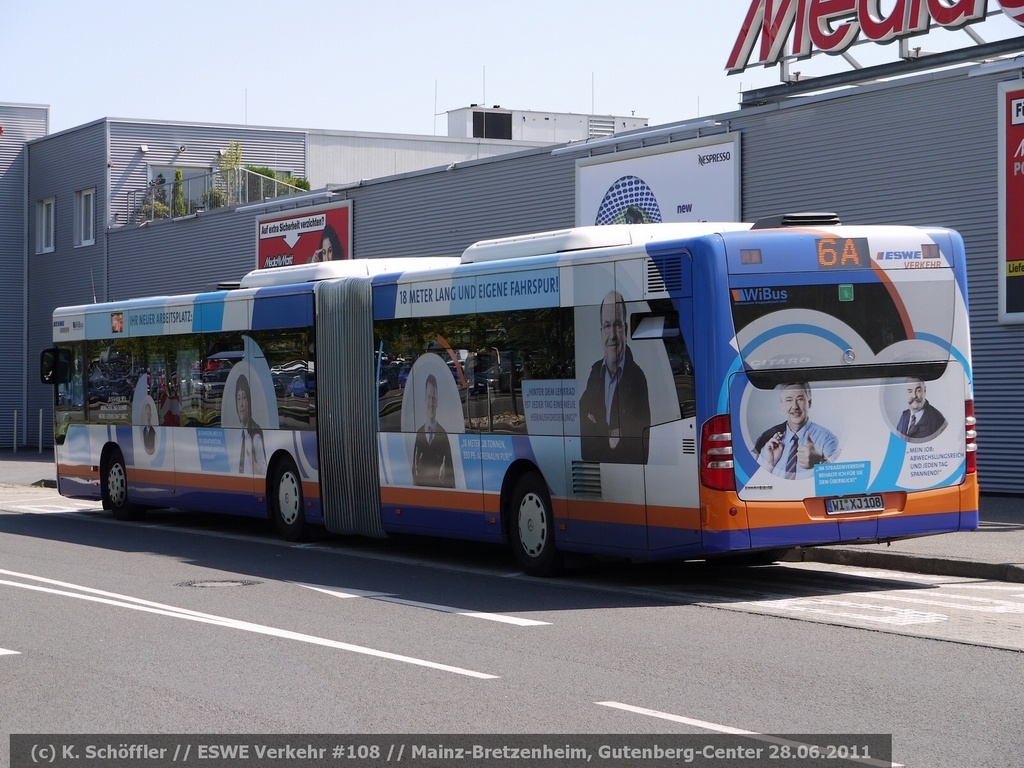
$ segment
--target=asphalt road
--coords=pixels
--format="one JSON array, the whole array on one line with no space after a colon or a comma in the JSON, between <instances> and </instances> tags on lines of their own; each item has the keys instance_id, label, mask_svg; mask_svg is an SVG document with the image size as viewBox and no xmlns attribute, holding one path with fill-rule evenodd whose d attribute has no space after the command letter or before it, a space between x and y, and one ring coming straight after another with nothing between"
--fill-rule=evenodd
<instances>
[{"instance_id":1,"label":"asphalt road","mask_svg":"<svg viewBox=\"0 0 1024 768\"><path fill-rule=\"evenodd\" d=\"M286 544L258 523L166 512L152 513L143 524L119 524L90 505L64 500L49 489L5 489L0 520L0 735L48 733L441 734L720 734L733 728L758 734L892 733L897 763L934 766L1006 766L1018 763L1023 744L1014 713L1024 710L1022 637L1024 590L1007 583L800 563L741 570L592 563L557 581L524 578L504 549L418 539L383 542L327 540L299 546Z\"/></svg>"}]
</instances>

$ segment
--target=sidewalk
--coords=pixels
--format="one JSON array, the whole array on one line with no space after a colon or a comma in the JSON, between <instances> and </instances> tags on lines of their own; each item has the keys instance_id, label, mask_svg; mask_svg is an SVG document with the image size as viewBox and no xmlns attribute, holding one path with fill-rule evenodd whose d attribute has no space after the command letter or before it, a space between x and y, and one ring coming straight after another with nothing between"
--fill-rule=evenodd
<instances>
[{"instance_id":1,"label":"sidewalk","mask_svg":"<svg viewBox=\"0 0 1024 768\"><path fill-rule=\"evenodd\" d=\"M36 448L24 448L15 452L9 449L0 451L0 485L33 485L44 487L56 488L56 470L53 449L45 449L41 452Z\"/></svg>"},{"instance_id":2,"label":"sidewalk","mask_svg":"<svg viewBox=\"0 0 1024 768\"><path fill-rule=\"evenodd\" d=\"M983 495L980 504L980 524L978 530L894 541L890 543L798 548L787 559L878 568L908 572L1016 582L1024 582L1024 497L1012 496Z\"/></svg>"},{"instance_id":3,"label":"sidewalk","mask_svg":"<svg viewBox=\"0 0 1024 768\"><path fill-rule=\"evenodd\" d=\"M786 560L841 564L909 572L1017 582L1024 582L1024 497L983 495L980 510L981 524L976 531L908 539L885 544L844 545L795 549ZM17 452L0 450L0 485L31 485L56 488L56 474L52 451L27 448Z\"/></svg>"}]
</instances>

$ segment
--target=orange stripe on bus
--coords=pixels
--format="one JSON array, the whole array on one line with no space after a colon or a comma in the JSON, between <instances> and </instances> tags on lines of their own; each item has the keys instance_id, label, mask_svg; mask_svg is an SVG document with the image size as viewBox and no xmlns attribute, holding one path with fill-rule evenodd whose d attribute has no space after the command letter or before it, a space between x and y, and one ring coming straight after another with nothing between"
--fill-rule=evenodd
<instances>
[{"instance_id":1,"label":"orange stripe on bus","mask_svg":"<svg viewBox=\"0 0 1024 768\"><path fill-rule=\"evenodd\" d=\"M700 510L696 508L680 507L647 506L647 520L649 526L672 529L700 530Z\"/></svg>"},{"instance_id":2,"label":"orange stripe on bus","mask_svg":"<svg viewBox=\"0 0 1024 768\"><path fill-rule=\"evenodd\" d=\"M64 478L83 478L93 480L97 480L99 476L98 469L90 465L79 465L57 464L57 475Z\"/></svg>"},{"instance_id":3,"label":"orange stripe on bus","mask_svg":"<svg viewBox=\"0 0 1024 768\"><path fill-rule=\"evenodd\" d=\"M811 498L800 501L774 502L742 502L734 492L716 492L704 490L705 501L702 507L702 520L706 530L723 531L769 528L783 526L793 526L826 521L838 522L938 514L977 509L977 504L967 503L969 499L976 498L976 477L969 474L963 486L910 492L902 491L881 493L886 507L884 512L863 512L838 515L827 515L823 498Z\"/></svg>"},{"instance_id":4,"label":"orange stripe on bus","mask_svg":"<svg viewBox=\"0 0 1024 768\"><path fill-rule=\"evenodd\" d=\"M646 510L643 505L589 500L579 500L567 499L567 517L571 520L638 525L646 525Z\"/></svg>"},{"instance_id":5,"label":"orange stripe on bus","mask_svg":"<svg viewBox=\"0 0 1024 768\"><path fill-rule=\"evenodd\" d=\"M482 492L478 491L471 492L448 489L426 488L412 488L385 486L381 488L381 502L398 506L421 507L428 506L461 511L480 512ZM495 502L495 512L497 506Z\"/></svg>"}]
</instances>

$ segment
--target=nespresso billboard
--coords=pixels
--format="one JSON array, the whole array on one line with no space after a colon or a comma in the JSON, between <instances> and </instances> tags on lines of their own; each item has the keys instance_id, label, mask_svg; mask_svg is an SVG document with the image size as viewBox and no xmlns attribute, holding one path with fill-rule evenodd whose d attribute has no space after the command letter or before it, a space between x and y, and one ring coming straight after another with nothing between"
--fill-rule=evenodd
<instances>
[{"instance_id":1,"label":"nespresso billboard","mask_svg":"<svg viewBox=\"0 0 1024 768\"><path fill-rule=\"evenodd\" d=\"M986 20L986 0L816 0L752 0L726 66L728 74L738 74L753 65L775 66L784 58L806 58L817 52L840 55L861 38L884 45L898 39L927 33L933 26L953 30ZM1020 24L1024 10L1024 0L1000 0L999 5L1007 16ZM755 45L760 37L757 59L751 60Z\"/></svg>"}]
</instances>

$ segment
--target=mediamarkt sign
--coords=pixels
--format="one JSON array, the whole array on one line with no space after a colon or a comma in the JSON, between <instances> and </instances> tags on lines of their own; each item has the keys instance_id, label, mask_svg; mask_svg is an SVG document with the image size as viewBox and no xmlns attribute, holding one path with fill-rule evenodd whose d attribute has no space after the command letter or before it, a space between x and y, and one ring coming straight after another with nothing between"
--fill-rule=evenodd
<instances>
[{"instance_id":1,"label":"mediamarkt sign","mask_svg":"<svg viewBox=\"0 0 1024 768\"><path fill-rule=\"evenodd\" d=\"M986 19L986 0L895 0L891 11L885 13L881 8L883 0L752 0L740 33L730 55L726 68L729 74L741 73L751 64L750 55L756 41L760 35L760 58L752 63L768 66L778 63L783 56L806 58L816 49L829 54L839 54L849 48L860 36L878 43L887 43L897 39L927 32L931 24L948 29L956 29ZM790 38L792 42L790 54L784 53L785 44ZM1003 7L1017 5L1013 2L1002 2Z\"/></svg>"}]
</instances>

